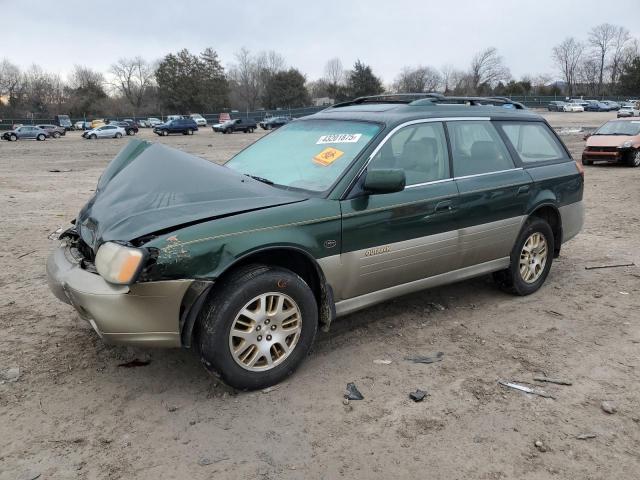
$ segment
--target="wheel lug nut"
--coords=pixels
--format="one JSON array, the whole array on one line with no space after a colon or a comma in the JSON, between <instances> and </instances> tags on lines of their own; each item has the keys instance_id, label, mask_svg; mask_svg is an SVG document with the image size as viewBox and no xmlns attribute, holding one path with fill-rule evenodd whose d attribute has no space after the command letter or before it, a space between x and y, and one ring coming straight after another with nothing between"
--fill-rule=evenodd
<instances>
[{"instance_id":1,"label":"wheel lug nut","mask_svg":"<svg viewBox=\"0 0 640 480\"><path fill-rule=\"evenodd\" d=\"M276 329L276 325L272 325L271 328L271 330L275 330Z\"/></svg>"},{"instance_id":2,"label":"wheel lug nut","mask_svg":"<svg viewBox=\"0 0 640 480\"><path fill-rule=\"evenodd\" d=\"M258 341L261 341L262 340L262 336L259 335L257 338Z\"/></svg>"},{"instance_id":3,"label":"wheel lug nut","mask_svg":"<svg viewBox=\"0 0 640 480\"><path fill-rule=\"evenodd\" d=\"M269 341L273 338L272 337L271 335L267 335L266 339Z\"/></svg>"},{"instance_id":4,"label":"wheel lug nut","mask_svg":"<svg viewBox=\"0 0 640 480\"><path fill-rule=\"evenodd\" d=\"M261 326L259 324L256 328L257 331L260 331L261 330Z\"/></svg>"},{"instance_id":5,"label":"wheel lug nut","mask_svg":"<svg viewBox=\"0 0 640 480\"><path fill-rule=\"evenodd\" d=\"M269 318L268 320L267 318L264 323L267 324L271 323L270 322Z\"/></svg>"}]
</instances>

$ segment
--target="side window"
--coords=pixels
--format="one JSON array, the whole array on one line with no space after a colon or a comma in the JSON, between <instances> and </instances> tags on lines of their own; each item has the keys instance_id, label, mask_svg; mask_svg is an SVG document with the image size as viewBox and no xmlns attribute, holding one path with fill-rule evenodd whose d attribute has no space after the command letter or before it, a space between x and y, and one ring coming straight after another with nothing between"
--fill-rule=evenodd
<instances>
[{"instance_id":1,"label":"side window","mask_svg":"<svg viewBox=\"0 0 640 480\"><path fill-rule=\"evenodd\" d=\"M514 164L507 149L495 128L490 121L459 121L447 122L447 127L450 137L453 160L454 175L457 177L495 172L514 168Z\"/></svg>"},{"instance_id":2,"label":"side window","mask_svg":"<svg viewBox=\"0 0 640 480\"><path fill-rule=\"evenodd\" d=\"M407 186L450 178L449 162L446 139L443 126L440 122L428 122L405 127L396 132L390 139L385 142L372 160L369 168L399 168L405 171Z\"/></svg>"},{"instance_id":3,"label":"side window","mask_svg":"<svg viewBox=\"0 0 640 480\"><path fill-rule=\"evenodd\" d=\"M543 162L551 160L566 159L566 154L546 125L539 122L506 122L499 125L516 151L524 164Z\"/></svg>"}]
</instances>

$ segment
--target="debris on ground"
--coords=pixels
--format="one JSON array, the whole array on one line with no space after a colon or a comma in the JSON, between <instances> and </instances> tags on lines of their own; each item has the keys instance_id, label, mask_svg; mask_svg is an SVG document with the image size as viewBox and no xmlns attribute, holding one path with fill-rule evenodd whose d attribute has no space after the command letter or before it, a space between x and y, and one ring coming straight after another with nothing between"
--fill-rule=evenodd
<instances>
[{"instance_id":1,"label":"debris on ground","mask_svg":"<svg viewBox=\"0 0 640 480\"><path fill-rule=\"evenodd\" d=\"M561 385L571 386L572 382L567 380L545 377L534 377L534 381L536 381L550 383Z\"/></svg>"},{"instance_id":2,"label":"debris on ground","mask_svg":"<svg viewBox=\"0 0 640 480\"><path fill-rule=\"evenodd\" d=\"M17 367L13 367L15 368L10 368L4 372L0 373L0 384L7 382L12 383L18 381L21 375L20 369Z\"/></svg>"},{"instance_id":3,"label":"debris on ground","mask_svg":"<svg viewBox=\"0 0 640 480\"><path fill-rule=\"evenodd\" d=\"M504 380L498 380L498 383L503 386L521 391L527 393L537 395L546 398L556 399L553 396L541 390L536 390L526 386L515 383L503 381Z\"/></svg>"},{"instance_id":4,"label":"debris on ground","mask_svg":"<svg viewBox=\"0 0 640 480\"><path fill-rule=\"evenodd\" d=\"M579 440L584 440L596 438L596 434L588 433L586 434L581 434L576 436L575 438Z\"/></svg>"},{"instance_id":5,"label":"debris on ground","mask_svg":"<svg viewBox=\"0 0 640 480\"><path fill-rule=\"evenodd\" d=\"M547 448L545 444L540 440L536 440L534 443L534 446L541 452L546 452L547 450Z\"/></svg>"},{"instance_id":6,"label":"debris on ground","mask_svg":"<svg viewBox=\"0 0 640 480\"><path fill-rule=\"evenodd\" d=\"M392 363L392 361L391 360L381 359L376 359L372 361L374 362L372 363L379 365L388 365Z\"/></svg>"},{"instance_id":7,"label":"debris on ground","mask_svg":"<svg viewBox=\"0 0 640 480\"><path fill-rule=\"evenodd\" d=\"M263 394L267 394L272 392L278 389L279 387L276 385L262 389L261 391Z\"/></svg>"},{"instance_id":8,"label":"debris on ground","mask_svg":"<svg viewBox=\"0 0 640 480\"><path fill-rule=\"evenodd\" d=\"M617 408L616 405L611 402L605 401L604 400L601 404L601 409L605 412L609 414L613 414L617 412Z\"/></svg>"},{"instance_id":9,"label":"debris on ground","mask_svg":"<svg viewBox=\"0 0 640 480\"><path fill-rule=\"evenodd\" d=\"M441 361L443 359L444 353L442 352L437 352L435 355L421 356L405 357L405 359L414 363L418 363L429 364Z\"/></svg>"},{"instance_id":10,"label":"debris on ground","mask_svg":"<svg viewBox=\"0 0 640 480\"><path fill-rule=\"evenodd\" d=\"M351 382L347 384L346 391L344 395L344 398L348 400L363 400L364 398L362 394L359 391L353 382Z\"/></svg>"},{"instance_id":11,"label":"debris on ground","mask_svg":"<svg viewBox=\"0 0 640 480\"><path fill-rule=\"evenodd\" d=\"M70 172L73 170L71 169L65 170L55 169L51 169L47 171L51 173L65 173Z\"/></svg>"},{"instance_id":12,"label":"debris on ground","mask_svg":"<svg viewBox=\"0 0 640 480\"><path fill-rule=\"evenodd\" d=\"M171 405L173 406L167 406L167 411L170 412L175 412L179 409L177 408L179 407Z\"/></svg>"},{"instance_id":13,"label":"debris on ground","mask_svg":"<svg viewBox=\"0 0 640 480\"><path fill-rule=\"evenodd\" d=\"M206 457L203 457L199 459L197 463L201 466L207 466L212 464L213 463L212 460Z\"/></svg>"},{"instance_id":14,"label":"debris on ground","mask_svg":"<svg viewBox=\"0 0 640 480\"><path fill-rule=\"evenodd\" d=\"M446 307L441 304L433 302L428 302L427 305L438 311L442 311L446 310Z\"/></svg>"},{"instance_id":15,"label":"debris on ground","mask_svg":"<svg viewBox=\"0 0 640 480\"><path fill-rule=\"evenodd\" d=\"M561 313L553 310L544 310L548 313L554 316L562 317L565 315Z\"/></svg>"},{"instance_id":16,"label":"debris on ground","mask_svg":"<svg viewBox=\"0 0 640 480\"><path fill-rule=\"evenodd\" d=\"M427 395L429 395L427 392L420 389L418 389L414 392L410 392L409 397L415 402L419 402L423 400Z\"/></svg>"},{"instance_id":17,"label":"debris on ground","mask_svg":"<svg viewBox=\"0 0 640 480\"><path fill-rule=\"evenodd\" d=\"M586 265L585 270L604 269L613 268L626 267L635 266L635 263L627 263L625 264L619 264L605 265L591 266L587 266Z\"/></svg>"},{"instance_id":18,"label":"debris on ground","mask_svg":"<svg viewBox=\"0 0 640 480\"><path fill-rule=\"evenodd\" d=\"M150 360L146 361L135 359L131 360L131 361L119 364L118 367L131 368L140 367L149 365L151 362Z\"/></svg>"},{"instance_id":19,"label":"debris on ground","mask_svg":"<svg viewBox=\"0 0 640 480\"><path fill-rule=\"evenodd\" d=\"M32 251L27 252L16 257L17 259L22 258L36 252L36 250L32 250Z\"/></svg>"}]
</instances>

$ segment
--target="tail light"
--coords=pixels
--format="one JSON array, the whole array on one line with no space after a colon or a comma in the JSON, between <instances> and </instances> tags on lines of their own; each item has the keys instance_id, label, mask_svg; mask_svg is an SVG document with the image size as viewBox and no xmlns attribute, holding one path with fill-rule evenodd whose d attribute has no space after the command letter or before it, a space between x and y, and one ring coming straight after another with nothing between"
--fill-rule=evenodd
<instances>
[{"instance_id":1,"label":"tail light","mask_svg":"<svg viewBox=\"0 0 640 480\"><path fill-rule=\"evenodd\" d=\"M579 173L584 179L585 174L585 170L581 160L575 160L575 162Z\"/></svg>"}]
</instances>

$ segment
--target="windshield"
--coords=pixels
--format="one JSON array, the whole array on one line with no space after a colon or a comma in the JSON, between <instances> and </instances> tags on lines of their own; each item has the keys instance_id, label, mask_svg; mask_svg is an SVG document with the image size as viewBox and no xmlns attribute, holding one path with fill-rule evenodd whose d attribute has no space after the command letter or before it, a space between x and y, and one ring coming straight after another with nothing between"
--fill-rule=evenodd
<instances>
[{"instance_id":1,"label":"windshield","mask_svg":"<svg viewBox=\"0 0 640 480\"><path fill-rule=\"evenodd\" d=\"M289 123L240 152L225 165L238 172L272 182L278 186L321 192L327 190L339 177L351 162L380 130L380 125L362 122L330 120L306 120Z\"/></svg>"},{"instance_id":2,"label":"windshield","mask_svg":"<svg viewBox=\"0 0 640 480\"><path fill-rule=\"evenodd\" d=\"M625 135L634 136L640 134L640 121L610 121L598 129L595 133L595 135Z\"/></svg>"}]
</instances>

